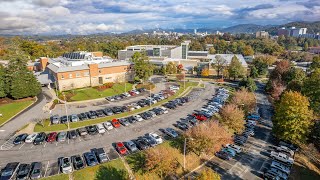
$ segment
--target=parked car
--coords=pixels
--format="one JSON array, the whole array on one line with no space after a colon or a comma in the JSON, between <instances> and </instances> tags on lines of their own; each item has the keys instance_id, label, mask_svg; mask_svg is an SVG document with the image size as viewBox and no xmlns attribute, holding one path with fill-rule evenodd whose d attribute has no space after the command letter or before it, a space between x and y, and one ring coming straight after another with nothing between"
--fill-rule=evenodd
<instances>
[{"instance_id":1,"label":"parked car","mask_svg":"<svg viewBox=\"0 0 320 180\"><path fill-rule=\"evenodd\" d=\"M205 116L200 114L194 113L193 116L197 118L196 119L200 121L204 121L207 120L207 116L206 118Z\"/></svg>"},{"instance_id":2,"label":"parked car","mask_svg":"<svg viewBox=\"0 0 320 180\"><path fill-rule=\"evenodd\" d=\"M78 114L78 117L80 121L86 120L89 119L87 115L85 113L82 113Z\"/></svg>"},{"instance_id":3,"label":"parked car","mask_svg":"<svg viewBox=\"0 0 320 180\"><path fill-rule=\"evenodd\" d=\"M29 175L31 170L31 165L29 164L20 164L16 174L16 179L19 180L25 180L29 179Z\"/></svg>"},{"instance_id":4,"label":"parked car","mask_svg":"<svg viewBox=\"0 0 320 180\"><path fill-rule=\"evenodd\" d=\"M106 130L103 125L104 124L97 124L96 127L97 125L97 130L99 134L103 134L107 131Z\"/></svg>"},{"instance_id":5,"label":"parked car","mask_svg":"<svg viewBox=\"0 0 320 180\"><path fill-rule=\"evenodd\" d=\"M85 154L83 155L88 166L94 166L98 164L98 162L97 158L94 153L90 152L85 152L87 153L83 153Z\"/></svg>"},{"instance_id":6,"label":"parked car","mask_svg":"<svg viewBox=\"0 0 320 180\"><path fill-rule=\"evenodd\" d=\"M146 142L141 139L137 139L132 141L137 145L138 149L143 150L148 149L149 146L148 146L147 142Z\"/></svg>"},{"instance_id":7,"label":"parked car","mask_svg":"<svg viewBox=\"0 0 320 180\"><path fill-rule=\"evenodd\" d=\"M20 163L18 162L11 162L13 163L8 163L1 171L0 179L3 180L11 180L16 173L16 172L18 169L18 167Z\"/></svg>"},{"instance_id":8,"label":"parked car","mask_svg":"<svg viewBox=\"0 0 320 180\"><path fill-rule=\"evenodd\" d=\"M111 122L112 124L115 128L119 128L121 126L118 120L117 119L113 119Z\"/></svg>"},{"instance_id":9,"label":"parked car","mask_svg":"<svg viewBox=\"0 0 320 180\"><path fill-rule=\"evenodd\" d=\"M176 124L176 126L180 129L184 131L188 130L189 128L188 124L184 123L180 121L177 121Z\"/></svg>"},{"instance_id":10,"label":"parked car","mask_svg":"<svg viewBox=\"0 0 320 180\"><path fill-rule=\"evenodd\" d=\"M64 142L66 140L67 134L66 132L59 132L57 136L57 141L60 142Z\"/></svg>"},{"instance_id":11,"label":"parked car","mask_svg":"<svg viewBox=\"0 0 320 180\"><path fill-rule=\"evenodd\" d=\"M157 145L157 144L156 140L152 137L148 136L144 136L142 137L138 137L141 139L147 142L150 147L153 147Z\"/></svg>"},{"instance_id":12,"label":"parked car","mask_svg":"<svg viewBox=\"0 0 320 180\"><path fill-rule=\"evenodd\" d=\"M164 114L167 114L168 113L168 109L164 107L159 107L163 110Z\"/></svg>"},{"instance_id":13,"label":"parked car","mask_svg":"<svg viewBox=\"0 0 320 180\"><path fill-rule=\"evenodd\" d=\"M286 141L280 141L278 145L279 146L285 146L292 150L296 152L299 150L298 146L295 145L290 142Z\"/></svg>"},{"instance_id":14,"label":"parked car","mask_svg":"<svg viewBox=\"0 0 320 180\"><path fill-rule=\"evenodd\" d=\"M96 148L98 149L93 149L93 151L95 154L99 163L103 163L108 161L109 159L106 153L103 148Z\"/></svg>"},{"instance_id":15,"label":"parked car","mask_svg":"<svg viewBox=\"0 0 320 180\"><path fill-rule=\"evenodd\" d=\"M152 116L148 113L144 112L138 115L142 118L139 118L140 121L144 120L147 120L152 118ZM135 116L132 117L137 118ZM141 119L142 119L143 120L141 120ZM138 121L138 120L137 119L137 121Z\"/></svg>"},{"instance_id":16,"label":"parked car","mask_svg":"<svg viewBox=\"0 0 320 180\"><path fill-rule=\"evenodd\" d=\"M42 163L40 162L35 162L33 163L32 164L32 169L30 173L30 179L40 179L42 176Z\"/></svg>"},{"instance_id":17,"label":"parked car","mask_svg":"<svg viewBox=\"0 0 320 180\"><path fill-rule=\"evenodd\" d=\"M112 96L108 97L106 97L106 101L107 100L112 102L115 101L115 98Z\"/></svg>"},{"instance_id":18,"label":"parked car","mask_svg":"<svg viewBox=\"0 0 320 180\"><path fill-rule=\"evenodd\" d=\"M71 161L73 165L73 168L76 170L83 169L85 167L84 162L81 156L79 155L75 155L71 157Z\"/></svg>"},{"instance_id":19,"label":"parked car","mask_svg":"<svg viewBox=\"0 0 320 180\"><path fill-rule=\"evenodd\" d=\"M215 157L216 156L220 158L225 160L229 160L231 158L229 154L227 152L221 151L219 151L215 153Z\"/></svg>"},{"instance_id":20,"label":"parked car","mask_svg":"<svg viewBox=\"0 0 320 180\"><path fill-rule=\"evenodd\" d=\"M86 136L88 133L86 129L87 128L82 127L84 128L81 128L77 129L79 135L82 136Z\"/></svg>"},{"instance_id":21,"label":"parked car","mask_svg":"<svg viewBox=\"0 0 320 180\"><path fill-rule=\"evenodd\" d=\"M106 130L112 130L113 129L113 125L108 121L104 122L103 124Z\"/></svg>"},{"instance_id":22,"label":"parked car","mask_svg":"<svg viewBox=\"0 0 320 180\"><path fill-rule=\"evenodd\" d=\"M101 110L97 110L96 113L98 117L105 117L104 111L100 109Z\"/></svg>"},{"instance_id":23,"label":"parked car","mask_svg":"<svg viewBox=\"0 0 320 180\"><path fill-rule=\"evenodd\" d=\"M112 110L114 114L118 114L122 113L122 109L119 107L113 107Z\"/></svg>"},{"instance_id":24,"label":"parked car","mask_svg":"<svg viewBox=\"0 0 320 180\"><path fill-rule=\"evenodd\" d=\"M280 176L280 179L284 179L284 180L288 179L288 174L279 169L271 167L270 170L271 171L275 172L276 173L279 178Z\"/></svg>"},{"instance_id":25,"label":"parked car","mask_svg":"<svg viewBox=\"0 0 320 180\"><path fill-rule=\"evenodd\" d=\"M38 133L34 133L29 135L28 135L26 139L25 140L26 143L33 143L34 139L37 137Z\"/></svg>"},{"instance_id":26,"label":"parked car","mask_svg":"<svg viewBox=\"0 0 320 180\"><path fill-rule=\"evenodd\" d=\"M292 157L294 156L294 151L289 148L285 146L280 146L276 147L276 150L283 153L288 154Z\"/></svg>"},{"instance_id":27,"label":"parked car","mask_svg":"<svg viewBox=\"0 0 320 180\"><path fill-rule=\"evenodd\" d=\"M290 167L289 166L282 163L278 161L272 161L271 166L273 168L279 169L280 170L284 172L289 175L290 173Z\"/></svg>"},{"instance_id":28,"label":"parked car","mask_svg":"<svg viewBox=\"0 0 320 180\"><path fill-rule=\"evenodd\" d=\"M62 173L67 174L71 173L73 170L70 159L69 157L63 157L59 159L59 166Z\"/></svg>"},{"instance_id":29,"label":"parked car","mask_svg":"<svg viewBox=\"0 0 320 180\"><path fill-rule=\"evenodd\" d=\"M111 108L105 108L103 111L105 115L109 116L113 115L113 112Z\"/></svg>"},{"instance_id":30,"label":"parked car","mask_svg":"<svg viewBox=\"0 0 320 180\"><path fill-rule=\"evenodd\" d=\"M269 170L268 170L264 172L263 176L265 180L280 180L280 178L276 172Z\"/></svg>"},{"instance_id":31,"label":"parked car","mask_svg":"<svg viewBox=\"0 0 320 180\"><path fill-rule=\"evenodd\" d=\"M49 133L49 135L47 137L47 142L52 142L56 141L57 136L57 132L53 132Z\"/></svg>"},{"instance_id":32,"label":"parked car","mask_svg":"<svg viewBox=\"0 0 320 180\"><path fill-rule=\"evenodd\" d=\"M129 123L134 123L138 121L132 116L128 116L130 117L126 117L126 118Z\"/></svg>"},{"instance_id":33,"label":"parked car","mask_svg":"<svg viewBox=\"0 0 320 180\"><path fill-rule=\"evenodd\" d=\"M36 137L33 142L34 145L44 144L43 143L46 139L46 134L44 132L40 132Z\"/></svg>"},{"instance_id":34,"label":"parked car","mask_svg":"<svg viewBox=\"0 0 320 180\"><path fill-rule=\"evenodd\" d=\"M233 149L229 148L223 148L221 151L228 153L231 157L235 157L236 153Z\"/></svg>"},{"instance_id":35,"label":"parked car","mask_svg":"<svg viewBox=\"0 0 320 180\"><path fill-rule=\"evenodd\" d=\"M260 120L261 116L260 118L260 115L254 113L250 113L247 117L247 119L252 120L258 120L256 121Z\"/></svg>"},{"instance_id":36,"label":"parked car","mask_svg":"<svg viewBox=\"0 0 320 180\"><path fill-rule=\"evenodd\" d=\"M242 148L241 147L234 144L227 144L226 147L231 149L235 151L237 153L241 153L242 152Z\"/></svg>"},{"instance_id":37,"label":"parked car","mask_svg":"<svg viewBox=\"0 0 320 180\"><path fill-rule=\"evenodd\" d=\"M131 152L135 152L139 150L138 149L136 145L133 141L126 141L128 142L124 142L125 147Z\"/></svg>"},{"instance_id":38,"label":"parked car","mask_svg":"<svg viewBox=\"0 0 320 180\"><path fill-rule=\"evenodd\" d=\"M119 153L121 155L126 155L127 154L127 150L122 142L117 142L115 145L116 149Z\"/></svg>"},{"instance_id":39,"label":"parked car","mask_svg":"<svg viewBox=\"0 0 320 180\"><path fill-rule=\"evenodd\" d=\"M79 120L78 116L75 114L71 114L69 117L69 121L72 122L78 122Z\"/></svg>"},{"instance_id":40,"label":"parked car","mask_svg":"<svg viewBox=\"0 0 320 180\"><path fill-rule=\"evenodd\" d=\"M22 143L25 142L25 141L28 136L28 134L24 133L19 135L14 139L13 144L17 145Z\"/></svg>"},{"instance_id":41,"label":"parked car","mask_svg":"<svg viewBox=\"0 0 320 180\"><path fill-rule=\"evenodd\" d=\"M94 119L97 118L97 115L95 111L89 111L88 114L89 112L89 117L90 119Z\"/></svg>"},{"instance_id":42,"label":"parked car","mask_svg":"<svg viewBox=\"0 0 320 180\"><path fill-rule=\"evenodd\" d=\"M55 115L51 116L50 120L51 118L51 123L54 124L59 124L60 120L60 119L59 115Z\"/></svg>"},{"instance_id":43,"label":"parked car","mask_svg":"<svg viewBox=\"0 0 320 180\"><path fill-rule=\"evenodd\" d=\"M118 120L121 125L125 126L129 126L130 124L126 118L119 118Z\"/></svg>"},{"instance_id":44,"label":"parked car","mask_svg":"<svg viewBox=\"0 0 320 180\"><path fill-rule=\"evenodd\" d=\"M154 139L157 143L158 144L159 144L163 143L163 139L157 134L155 133L150 133L146 134L146 136L150 136L150 137L154 138Z\"/></svg>"},{"instance_id":45,"label":"parked car","mask_svg":"<svg viewBox=\"0 0 320 180\"><path fill-rule=\"evenodd\" d=\"M290 164L292 165L294 162L293 158L292 158L285 154L279 152L271 151L271 152L270 156L274 159L278 160L285 163Z\"/></svg>"},{"instance_id":46,"label":"parked car","mask_svg":"<svg viewBox=\"0 0 320 180\"><path fill-rule=\"evenodd\" d=\"M93 135L97 134L98 132L97 126L95 125L89 125L91 126L86 126L86 127L88 134Z\"/></svg>"},{"instance_id":47,"label":"parked car","mask_svg":"<svg viewBox=\"0 0 320 180\"><path fill-rule=\"evenodd\" d=\"M68 133L68 138L71 139L76 139L77 138L77 134L76 130L72 130L68 131L67 135Z\"/></svg>"},{"instance_id":48,"label":"parked car","mask_svg":"<svg viewBox=\"0 0 320 180\"><path fill-rule=\"evenodd\" d=\"M69 119L68 116L62 116L60 119L60 120L62 124L67 123Z\"/></svg>"},{"instance_id":49,"label":"parked car","mask_svg":"<svg viewBox=\"0 0 320 180\"><path fill-rule=\"evenodd\" d=\"M178 133L173 129L171 128L167 128L163 130L165 134L169 136L170 137L174 138L178 137Z\"/></svg>"}]
</instances>

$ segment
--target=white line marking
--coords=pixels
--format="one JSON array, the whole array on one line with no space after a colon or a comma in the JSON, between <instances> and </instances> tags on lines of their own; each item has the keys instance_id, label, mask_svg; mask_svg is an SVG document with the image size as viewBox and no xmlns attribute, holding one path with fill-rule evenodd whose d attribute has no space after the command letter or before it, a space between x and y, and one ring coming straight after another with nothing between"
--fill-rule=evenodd
<instances>
[{"instance_id":1,"label":"white line marking","mask_svg":"<svg viewBox=\"0 0 320 180\"><path fill-rule=\"evenodd\" d=\"M48 160L46 167L44 175L45 178L46 176L46 174L49 166L49 162Z\"/></svg>"},{"instance_id":2,"label":"white line marking","mask_svg":"<svg viewBox=\"0 0 320 180\"><path fill-rule=\"evenodd\" d=\"M82 141L80 136L79 139L80 143Z\"/></svg>"},{"instance_id":3,"label":"white line marking","mask_svg":"<svg viewBox=\"0 0 320 180\"><path fill-rule=\"evenodd\" d=\"M69 138L67 140L69 145Z\"/></svg>"},{"instance_id":4,"label":"white line marking","mask_svg":"<svg viewBox=\"0 0 320 180\"><path fill-rule=\"evenodd\" d=\"M46 147L47 142L46 141L43 147Z\"/></svg>"},{"instance_id":5,"label":"white line marking","mask_svg":"<svg viewBox=\"0 0 320 180\"><path fill-rule=\"evenodd\" d=\"M56 142L56 147L58 144L58 142Z\"/></svg>"},{"instance_id":6,"label":"white line marking","mask_svg":"<svg viewBox=\"0 0 320 180\"><path fill-rule=\"evenodd\" d=\"M33 148L35 146L33 145L30 147Z\"/></svg>"},{"instance_id":7,"label":"white line marking","mask_svg":"<svg viewBox=\"0 0 320 180\"><path fill-rule=\"evenodd\" d=\"M18 148L20 149L26 144L24 143Z\"/></svg>"}]
</instances>

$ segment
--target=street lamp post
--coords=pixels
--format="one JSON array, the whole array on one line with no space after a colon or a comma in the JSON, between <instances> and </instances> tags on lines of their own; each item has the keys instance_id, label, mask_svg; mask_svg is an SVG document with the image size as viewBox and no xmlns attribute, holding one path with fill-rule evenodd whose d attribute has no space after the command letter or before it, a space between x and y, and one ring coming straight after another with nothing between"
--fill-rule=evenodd
<instances>
[{"instance_id":1,"label":"street lamp post","mask_svg":"<svg viewBox=\"0 0 320 180\"><path fill-rule=\"evenodd\" d=\"M64 105L65 103L65 111L67 118L68 131L70 129L69 120L69 118L67 110L67 103L66 99L65 94L63 94L65 102Z\"/></svg>"},{"instance_id":2,"label":"street lamp post","mask_svg":"<svg viewBox=\"0 0 320 180\"><path fill-rule=\"evenodd\" d=\"M186 166L186 150L187 146L186 148L187 139L193 140L193 138L185 138L184 143L184 159L183 168L185 172Z\"/></svg>"}]
</instances>

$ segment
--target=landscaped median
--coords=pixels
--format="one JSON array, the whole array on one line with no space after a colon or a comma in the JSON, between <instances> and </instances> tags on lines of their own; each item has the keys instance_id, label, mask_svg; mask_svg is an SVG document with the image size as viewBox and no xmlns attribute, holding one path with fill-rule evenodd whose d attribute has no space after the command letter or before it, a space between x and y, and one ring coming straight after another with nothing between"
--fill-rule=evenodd
<instances>
[{"instance_id":1,"label":"landscaped median","mask_svg":"<svg viewBox=\"0 0 320 180\"><path fill-rule=\"evenodd\" d=\"M13 117L21 111L28 107L29 106L35 101L33 100L27 100L25 101L18 101L2 105L0 105L0 114L2 114L2 116L0 118L0 126L2 126L4 124Z\"/></svg>"},{"instance_id":2,"label":"landscaped median","mask_svg":"<svg viewBox=\"0 0 320 180\"><path fill-rule=\"evenodd\" d=\"M163 104L178 97L182 95L186 95L186 93L191 91L192 88L197 86L199 82L185 82L185 88L183 83L180 83L180 87L179 91L169 98L150 106L145 107L133 111L105 117L91 120L80 121L78 122L70 123L70 128L73 129L90 125L100 123L117 118L125 117L139 113ZM45 120L43 126L41 124L37 124L35 127L34 131L37 132L41 132L60 131L67 130L67 124L62 124L50 125L50 121L49 120Z\"/></svg>"}]
</instances>

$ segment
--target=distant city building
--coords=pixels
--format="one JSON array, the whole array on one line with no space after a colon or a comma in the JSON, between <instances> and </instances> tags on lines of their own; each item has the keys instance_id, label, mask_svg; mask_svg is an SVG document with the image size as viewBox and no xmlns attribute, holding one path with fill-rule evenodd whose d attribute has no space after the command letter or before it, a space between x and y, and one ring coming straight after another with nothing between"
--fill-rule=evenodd
<instances>
[{"instance_id":1,"label":"distant city building","mask_svg":"<svg viewBox=\"0 0 320 180\"><path fill-rule=\"evenodd\" d=\"M133 81L134 75L133 64L127 61L115 61L109 57L102 56L102 52L85 52L80 52L66 53L62 56L57 58L53 58L41 57L39 61L40 69L41 73L37 75L38 80L44 85L54 83L59 91L63 91L78 88L98 86L110 82L118 82Z\"/></svg>"},{"instance_id":2,"label":"distant city building","mask_svg":"<svg viewBox=\"0 0 320 180\"><path fill-rule=\"evenodd\" d=\"M278 29L278 36L282 36L281 35L285 36L294 37L298 37L309 38L316 39L320 40L320 36L318 32L318 34L307 34L307 28L296 28L294 27L288 28L282 27L284 28Z\"/></svg>"},{"instance_id":3,"label":"distant city building","mask_svg":"<svg viewBox=\"0 0 320 180\"><path fill-rule=\"evenodd\" d=\"M260 31L256 32L256 38L269 38L269 33L265 31Z\"/></svg>"},{"instance_id":4,"label":"distant city building","mask_svg":"<svg viewBox=\"0 0 320 180\"><path fill-rule=\"evenodd\" d=\"M221 31L216 31L215 34L218 35L223 36L224 33L220 32Z\"/></svg>"},{"instance_id":5,"label":"distant city building","mask_svg":"<svg viewBox=\"0 0 320 180\"><path fill-rule=\"evenodd\" d=\"M197 29L194 29L194 34L197 34Z\"/></svg>"}]
</instances>

